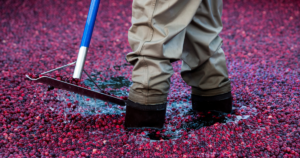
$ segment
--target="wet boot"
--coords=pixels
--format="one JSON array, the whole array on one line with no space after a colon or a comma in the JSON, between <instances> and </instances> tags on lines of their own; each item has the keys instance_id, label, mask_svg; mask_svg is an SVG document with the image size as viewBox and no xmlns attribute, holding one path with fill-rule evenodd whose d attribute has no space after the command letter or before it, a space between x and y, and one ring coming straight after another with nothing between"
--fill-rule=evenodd
<instances>
[{"instance_id":1,"label":"wet boot","mask_svg":"<svg viewBox=\"0 0 300 158\"><path fill-rule=\"evenodd\" d=\"M227 113L231 113L232 109L232 97L231 92L229 92L224 94L213 96L203 96L193 95L192 93L192 106L193 110L200 112L213 111L215 111Z\"/></svg>"},{"instance_id":2,"label":"wet boot","mask_svg":"<svg viewBox=\"0 0 300 158\"><path fill-rule=\"evenodd\" d=\"M131 100L127 100L125 122L125 128L130 129L141 129L146 128L155 129L159 130L162 129L165 121L166 107L167 103L154 105L145 105L133 102Z\"/></svg>"}]
</instances>

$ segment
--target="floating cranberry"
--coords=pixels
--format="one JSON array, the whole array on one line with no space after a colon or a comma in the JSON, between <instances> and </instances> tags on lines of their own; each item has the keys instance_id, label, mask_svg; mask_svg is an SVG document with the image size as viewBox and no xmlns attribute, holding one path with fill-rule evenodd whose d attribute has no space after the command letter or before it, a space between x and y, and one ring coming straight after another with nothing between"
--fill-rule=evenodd
<instances>
[{"instance_id":1,"label":"floating cranberry","mask_svg":"<svg viewBox=\"0 0 300 158\"><path fill-rule=\"evenodd\" d=\"M258 119L257 122L260 123L262 122L261 119Z\"/></svg>"},{"instance_id":2,"label":"floating cranberry","mask_svg":"<svg viewBox=\"0 0 300 158\"><path fill-rule=\"evenodd\" d=\"M32 82L25 78L26 73L33 78L47 76L90 89L97 90L87 79L84 73L81 80L72 78L73 66L43 75L38 73L76 61L76 54L74 50L78 48L82 34L79 28L83 27L88 9L83 2L71 0L58 3L50 3L46 0L41 3L36 3L32 0L21 1L13 0L0 2L1 7L0 12L0 65L1 69L0 88L0 157L163 157L299 157L299 129L300 125L299 104L300 95L299 56L299 32L297 23L300 16L299 8L300 4L298 0L276 1L224 1L224 7L222 19L224 26L223 30L220 34L224 42L222 46L226 56L229 75L231 81L233 100L233 113L225 114L212 112L208 113L196 113L191 111L191 88L182 79L180 74L182 61L172 63L174 74L171 78L171 83L164 129L159 131L150 129L134 130L124 129L125 109L115 105L98 101L82 99L77 95L50 87ZM126 33L131 25L130 21L132 0L101 2L101 14L97 18L92 40L85 64L85 69L103 89L99 91L126 100L131 84L131 74L133 67L124 60L127 53L131 52ZM83 8L76 14L72 14L72 10L77 10ZM61 27L54 27L59 23ZM59 9L67 6L68 9Z\"/></svg>"},{"instance_id":3,"label":"floating cranberry","mask_svg":"<svg viewBox=\"0 0 300 158\"><path fill-rule=\"evenodd\" d=\"M69 109L71 107L72 103L68 103L67 106Z\"/></svg>"}]
</instances>

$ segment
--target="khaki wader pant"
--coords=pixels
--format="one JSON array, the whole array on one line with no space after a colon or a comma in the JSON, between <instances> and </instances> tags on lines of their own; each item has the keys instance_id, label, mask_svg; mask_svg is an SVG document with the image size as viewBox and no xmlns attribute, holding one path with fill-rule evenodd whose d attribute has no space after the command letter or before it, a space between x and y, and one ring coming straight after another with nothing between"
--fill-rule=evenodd
<instances>
[{"instance_id":1,"label":"khaki wader pant","mask_svg":"<svg viewBox=\"0 0 300 158\"><path fill-rule=\"evenodd\" d=\"M223 4L222 0L133 0L132 9L132 25L129 30L128 37L132 52L127 54L126 58L128 62L134 65L132 76L133 85L130 88L129 99L140 104L150 105L163 103L167 102L167 98L170 86L170 78L174 72L171 63L178 60L182 59L181 74L184 81L190 86L192 86L192 94L202 96L213 96L223 94L231 91L230 80L229 82L224 52L221 48L222 40L219 35L223 27L221 17Z\"/></svg>"}]
</instances>

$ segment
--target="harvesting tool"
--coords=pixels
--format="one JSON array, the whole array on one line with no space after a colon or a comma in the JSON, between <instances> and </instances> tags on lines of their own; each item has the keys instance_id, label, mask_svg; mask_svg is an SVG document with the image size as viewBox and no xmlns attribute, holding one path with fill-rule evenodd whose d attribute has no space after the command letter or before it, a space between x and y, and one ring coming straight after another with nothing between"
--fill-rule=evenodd
<instances>
[{"instance_id":1,"label":"harvesting tool","mask_svg":"<svg viewBox=\"0 0 300 158\"><path fill-rule=\"evenodd\" d=\"M83 34L79 51L77 59L77 61L48 71L46 72L41 73L38 78L33 78L28 75L25 76L30 80L50 85L56 88L62 89L83 95L93 98L98 99L105 101L114 103L123 106L125 106L125 100L103 93L102 92L102 91L89 75L84 69L84 65L87 53L91 38L97 13L98 11L98 7L100 3L100 0L91 0L91 2L86 22ZM80 79L82 75L82 72L84 72L100 91L101 92L99 92L82 87L66 82L59 80L46 76L41 76L43 75L60 69L76 64L75 67L73 75L74 80L75 79Z\"/></svg>"}]
</instances>

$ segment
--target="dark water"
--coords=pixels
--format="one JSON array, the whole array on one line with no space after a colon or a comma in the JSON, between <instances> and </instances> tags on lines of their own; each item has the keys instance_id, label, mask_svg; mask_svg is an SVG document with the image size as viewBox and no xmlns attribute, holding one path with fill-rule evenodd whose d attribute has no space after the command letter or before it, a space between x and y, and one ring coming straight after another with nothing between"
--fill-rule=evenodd
<instances>
[{"instance_id":1,"label":"dark water","mask_svg":"<svg viewBox=\"0 0 300 158\"><path fill-rule=\"evenodd\" d=\"M111 77L110 80L106 80L102 81L101 80L97 80L97 76L99 76L101 72L97 72L99 73L93 73L90 75L91 77L101 90L106 90L104 89L109 88L113 89L108 91L108 92L115 95L120 96L128 95L126 94L128 93L123 90L120 90L120 88L125 87L129 88L132 83L129 80L122 76L118 77ZM97 87L94 84L88 77L85 81L84 79L84 84L94 89L94 90L98 91Z\"/></svg>"},{"instance_id":2,"label":"dark water","mask_svg":"<svg viewBox=\"0 0 300 158\"><path fill-rule=\"evenodd\" d=\"M174 132L167 131L166 133L159 134L155 133L158 131L153 131L148 133L146 136L152 140L167 140L176 138L180 138L181 134L178 134L178 131L185 131L189 132L191 130L196 130L206 126L210 126L216 123L226 123L227 120L229 120L226 116L225 118L226 114L225 113L213 112L213 111L209 113L205 113L200 117L196 117L197 113L190 109L186 114L192 116L193 119L191 121L185 122L181 125L181 127Z\"/></svg>"},{"instance_id":3,"label":"dark water","mask_svg":"<svg viewBox=\"0 0 300 158\"><path fill-rule=\"evenodd\" d=\"M226 123L226 114L224 113L216 112L212 111L209 113L203 113L205 114L201 116L203 117L197 117L191 121L184 124L180 127L188 131L192 129L199 129L206 126L210 126L218 122L219 123ZM197 113L191 110L189 111L189 115L195 116L196 114Z\"/></svg>"}]
</instances>

